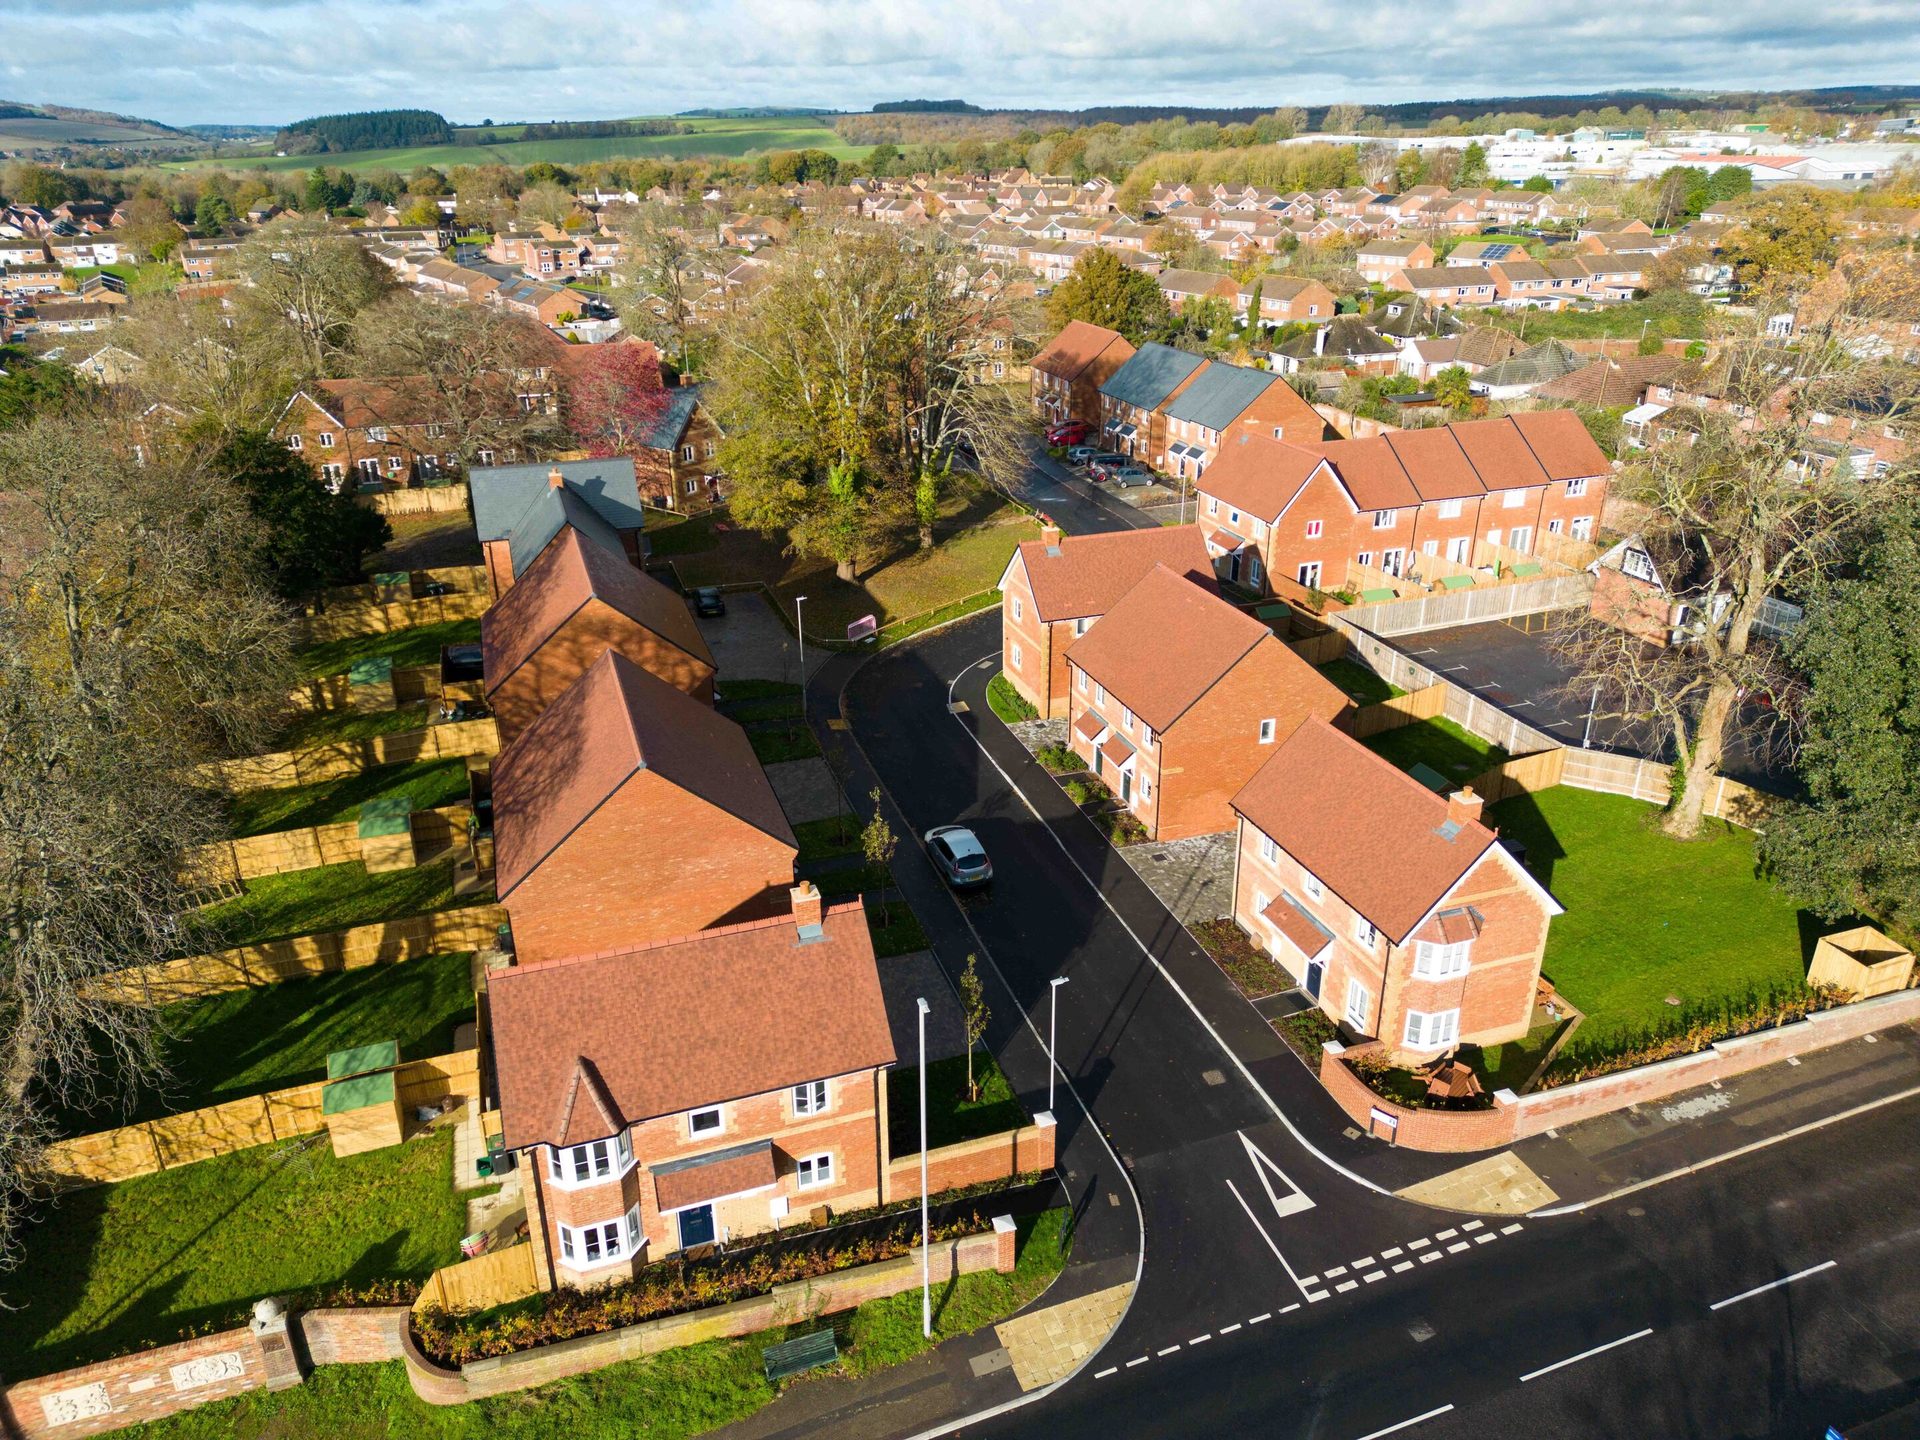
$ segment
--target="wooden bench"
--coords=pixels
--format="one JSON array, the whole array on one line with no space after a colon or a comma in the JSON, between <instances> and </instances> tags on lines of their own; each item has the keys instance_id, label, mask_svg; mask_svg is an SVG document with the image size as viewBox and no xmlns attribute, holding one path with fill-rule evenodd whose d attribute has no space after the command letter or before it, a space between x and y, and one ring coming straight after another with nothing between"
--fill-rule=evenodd
<instances>
[{"instance_id":1,"label":"wooden bench","mask_svg":"<svg viewBox=\"0 0 1920 1440\"><path fill-rule=\"evenodd\" d=\"M810 1369L833 1363L838 1359L837 1340L833 1330L829 1328L769 1347L763 1353L763 1365L767 1381L773 1383Z\"/></svg>"}]
</instances>

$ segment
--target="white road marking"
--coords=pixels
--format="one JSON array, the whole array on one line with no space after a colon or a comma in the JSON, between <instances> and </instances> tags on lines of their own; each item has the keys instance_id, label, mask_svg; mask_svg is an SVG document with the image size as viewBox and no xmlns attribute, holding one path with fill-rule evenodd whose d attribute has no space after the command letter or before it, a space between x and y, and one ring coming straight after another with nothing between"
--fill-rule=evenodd
<instances>
[{"instance_id":1,"label":"white road marking","mask_svg":"<svg viewBox=\"0 0 1920 1440\"><path fill-rule=\"evenodd\" d=\"M1463 1241L1459 1241L1452 1244L1447 1247L1447 1253L1452 1254L1468 1250L1470 1246L1469 1242Z\"/></svg>"},{"instance_id":2,"label":"white road marking","mask_svg":"<svg viewBox=\"0 0 1920 1440\"><path fill-rule=\"evenodd\" d=\"M1117 1373L1119 1367L1109 1367L1095 1373L1095 1378L1105 1378Z\"/></svg>"},{"instance_id":3,"label":"white road marking","mask_svg":"<svg viewBox=\"0 0 1920 1440\"><path fill-rule=\"evenodd\" d=\"M1460 1227L1463 1232L1471 1232L1483 1228L1483 1222L1477 1219L1465 1223Z\"/></svg>"},{"instance_id":4,"label":"white road marking","mask_svg":"<svg viewBox=\"0 0 1920 1440\"><path fill-rule=\"evenodd\" d=\"M1499 1238L1493 1233L1489 1233L1478 1235L1474 1237L1474 1243L1479 1244L1489 1243Z\"/></svg>"},{"instance_id":5,"label":"white road marking","mask_svg":"<svg viewBox=\"0 0 1920 1440\"><path fill-rule=\"evenodd\" d=\"M1358 1282L1349 1280L1342 1282L1335 1287L1337 1293L1344 1293L1358 1288Z\"/></svg>"},{"instance_id":6,"label":"white road marking","mask_svg":"<svg viewBox=\"0 0 1920 1440\"><path fill-rule=\"evenodd\" d=\"M1516 1222L1503 1227L1500 1233L1503 1235L1511 1235L1520 1231L1524 1228L1522 1224Z\"/></svg>"},{"instance_id":7,"label":"white road marking","mask_svg":"<svg viewBox=\"0 0 1920 1440\"><path fill-rule=\"evenodd\" d=\"M1434 1238L1438 1241L1445 1241L1453 1239L1460 1231L1451 1228L1440 1232Z\"/></svg>"},{"instance_id":8,"label":"white road marking","mask_svg":"<svg viewBox=\"0 0 1920 1440\"><path fill-rule=\"evenodd\" d=\"M1155 1352L1157 1357L1164 1357L1176 1353L1181 1347L1177 1344L1159 1350Z\"/></svg>"},{"instance_id":9,"label":"white road marking","mask_svg":"<svg viewBox=\"0 0 1920 1440\"><path fill-rule=\"evenodd\" d=\"M1266 1322L1272 1318L1272 1312L1266 1312L1248 1319L1248 1325L1255 1325ZM1301 1308L1297 1302L1287 1307L1289 1310Z\"/></svg>"},{"instance_id":10,"label":"white road marking","mask_svg":"<svg viewBox=\"0 0 1920 1440\"><path fill-rule=\"evenodd\" d=\"M1126 1362L1126 1368L1132 1368L1147 1362L1150 1357L1144 1355L1135 1359Z\"/></svg>"},{"instance_id":11,"label":"white road marking","mask_svg":"<svg viewBox=\"0 0 1920 1440\"><path fill-rule=\"evenodd\" d=\"M1225 1183L1267 1245L1288 1275L1305 1294L1307 1287L1292 1270L1277 1246L1256 1217L1251 1207L1238 1190L1230 1178Z\"/></svg>"},{"instance_id":12,"label":"white road marking","mask_svg":"<svg viewBox=\"0 0 1920 1440\"><path fill-rule=\"evenodd\" d=\"M1382 1250L1381 1255L1381 1259L1392 1259L1404 1253L1403 1248L1398 1246Z\"/></svg>"},{"instance_id":13,"label":"white road marking","mask_svg":"<svg viewBox=\"0 0 1920 1440\"><path fill-rule=\"evenodd\" d=\"M1242 1132L1240 1136L1250 1162L1278 1217L1284 1218L1315 1207L1315 1203L1280 1168L1275 1162L1251 1142ZM1278 1177L1291 1193L1285 1196L1277 1195L1267 1173Z\"/></svg>"},{"instance_id":14,"label":"white road marking","mask_svg":"<svg viewBox=\"0 0 1920 1440\"><path fill-rule=\"evenodd\" d=\"M1355 1270L1361 1270L1375 1263L1374 1257L1368 1256L1352 1262L1352 1268Z\"/></svg>"},{"instance_id":15,"label":"white road marking","mask_svg":"<svg viewBox=\"0 0 1920 1440\"><path fill-rule=\"evenodd\" d=\"M1321 1277L1315 1275L1302 1278L1300 1283L1304 1286L1310 1286L1319 1282Z\"/></svg>"},{"instance_id":16,"label":"white road marking","mask_svg":"<svg viewBox=\"0 0 1920 1440\"><path fill-rule=\"evenodd\" d=\"M1190 1346L1196 1346L1209 1341L1212 1337L1211 1332L1192 1338L1186 1343Z\"/></svg>"},{"instance_id":17,"label":"white road marking","mask_svg":"<svg viewBox=\"0 0 1920 1440\"><path fill-rule=\"evenodd\" d=\"M1447 1404L1393 1425L1371 1432L1365 1436L1358 1437L1358 1440L1378 1440L1382 1437L1398 1432L1450 1412L1455 1408L1452 1404Z\"/></svg>"},{"instance_id":18,"label":"white road marking","mask_svg":"<svg viewBox=\"0 0 1920 1440\"><path fill-rule=\"evenodd\" d=\"M1430 1251L1419 1256L1421 1263L1428 1263L1436 1261L1443 1258L1440 1252L1436 1251Z\"/></svg>"},{"instance_id":19,"label":"white road marking","mask_svg":"<svg viewBox=\"0 0 1920 1440\"><path fill-rule=\"evenodd\" d=\"M1317 1303L1330 1297L1328 1292L1322 1291L1308 1294L1306 1298L1308 1303Z\"/></svg>"},{"instance_id":20,"label":"white road marking","mask_svg":"<svg viewBox=\"0 0 1920 1440\"><path fill-rule=\"evenodd\" d=\"M1410 1260L1399 1262L1393 1266L1393 1273L1397 1274L1414 1268L1414 1262Z\"/></svg>"},{"instance_id":21,"label":"white road marking","mask_svg":"<svg viewBox=\"0 0 1920 1440\"><path fill-rule=\"evenodd\" d=\"M1365 1283L1373 1283L1385 1278L1385 1272L1381 1271L1375 1271L1365 1274L1362 1278Z\"/></svg>"},{"instance_id":22,"label":"white road marking","mask_svg":"<svg viewBox=\"0 0 1920 1440\"><path fill-rule=\"evenodd\" d=\"M1710 1305L1710 1310L1717 1311L1754 1296L1792 1283L1835 1267L1838 1262L1830 1260L1823 1263L1739 1293Z\"/></svg>"},{"instance_id":23,"label":"white road marking","mask_svg":"<svg viewBox=\"0 0 1920 1440\"><path fill-rule=\"evenodd\" d=\"M1242 1328L1241 1323L1235 1323L1221 1327L1218 1333L1222 1336L1236 1332Z\"/></svg>"},{"instance_id":24,"label":"white road marking","mask_svg":"<svg viewBox=\"0 0 1920 1440\"><path fill-rule=\"evenodd\" d=\"M1295 1302L1281 1309L1280 1314L1286 1314L1301 1308L1299 1303Z\"/></svg>"},{"instance_id":25,"label":"white road marking","mask_svg":"<svg viewBox=\"0 0 1920 1440\"><path fill-rule=\"evenodd\" d=\"M1524 1383L1575 1363L1653 1334L1652 1328L1648 1327L1634 1333L1592 1348L1520 1376L1520 1382Z\"/></svg>"},{"instance_id":26,"label":"white road marking","mask_svg":"<svg viewBox=\"0 0 1920 1440\"><path fill-rule=\"evenodd\" d=\"M1430 1245L1432 1241L1426 1238L1422 1238L1411 1241L1407 1249L1414 1251L1420 1250Z\"/></svg>"},{"instance_id":27,"label":"white road marking","mask_svg":"<svg viewBox=\"0 0 1920 1440\"><path fill-rule=\"evenodd\" d=\"M1344 1265L1339 1265L1330 1268L1324 1272L1325 1278L1337 1278L1347 1273L1348 1267Z\"/></svg>"}]
</instances>

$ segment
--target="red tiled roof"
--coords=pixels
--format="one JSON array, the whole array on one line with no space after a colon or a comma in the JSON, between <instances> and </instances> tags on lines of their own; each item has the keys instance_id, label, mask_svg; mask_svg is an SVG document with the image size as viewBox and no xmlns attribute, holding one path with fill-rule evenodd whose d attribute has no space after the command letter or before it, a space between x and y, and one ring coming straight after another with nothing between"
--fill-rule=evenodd
<instances>
[{"instance_id":1,"label":"red tiled roof","mask_svg":"<svg viewBox=\"0 0 1920 1440\"><path fill-rule=\"evenodd\" d=\"M1243 548L1249 541L1226 529L1217 529L1208 536L1209 543L1225 552L1230 553Z\"/></svg>"},{"instance_id":2,"label":"red tiled roof","mask_svg":"<svg viewBox=\"0 0 1920 1440\"><path fill-rule=\"evenodd\" d=\"M1132 348L1117 331L1076 320L1071 322L1035 356L1031 363L1033 369L1071 381L1108 347L1117 341Z\"/></svg>"},{"instance_id":3,"label":"red tiled roof","mask_svg":"<svg viewBox=\"0 0 1920 1440\"><path fill-rule=\"evenodd\" d=\"M1100 753L1106 760L1117 768L1125 765L1136 754L1136 747L1122 735L1116 733L1111 735L1100 745Z\"/></svg>"},{"instance_id":4,"label":"red tiled roof","mask_svg":"<svg viewBox=\"0 0 1920 1440\"><path fill-rule=\"evenodd\" d=\"M677 595L633 566L627 559L568 526L481 619L486 687L489 695L584 606L596 599L709 669L714 669L713 657L687 607Z\"/></svg>"},{"instance_id":5,"label":"red tiled roof","mask_svg":"<svg viewBox=\"0 0 1920 1440\"><path fill-rule=\"evenodd\" d=\"M640 948L496 971L489 984L491 1031L504 1135L508 1147L579 1143L611 1134L595 1106L567 1102L577 1071L591 1071L623 1125L893 1063L896 1059L863 907L856 901L826 910L820 938L803 943L790 916L714 929Z\"/></svg>"},{"instance_id":6,"label":"red tiled roof","mask_svg":"<svg viewBox=\"0 0 1920 1440\"><path fill-rule=\"evenodd\" d=\"M1090 709L1083 712L1074 727L1077 733L1083 738L1091 742L1107 728L1105 720L1096 712Z\"/></svg>"},{"instance_id":7,"label":"red tiled roof","mask_svg":"<svg viewBox=\"0 0 1920 1440\"><path fill-rule=\"evenodd\" d=\"M503 899L605 801L642 770L650 771L723 812L797 849L793 832L743 730L691 696L647 672L618 652L608 651L574 682L494 761L493 775L498 893Z\"/></svg>"},{"instance_id":8,"label":"red tiled roof","mask_svg":"<svg viewBox=\"0 0 1920 1440\"><path fill-rule=\"evenodd\" d=\"M669 1211L771 1186L778 1178L770 1142L766 1141L740 1146L667 1169L654 1169L653 1174L658 1209Z\"/></svg>"},{"instance_id":9,"label":"red tiled roof","mask_svg":"<svg viewBox=\"0 0 1920 1440\"><path fill-rule=\"evenodd\" d=\"M1594 440L1576 412L1563 409L1544 409L1515 414L1507 418L1518 429L1549 478L1556 481L1607 474L1611 468L1607 457ZM1646 357L1652 360L1666 357Z\"/></svg>"},{"instance_id":10,"label":"red tiled roof","mask_svg":"<svg viewBox=\"0 0 1920 1440\"><path fill-rule=\"evenodd\" d=\"M1418 505L1421 497L1392 448L1383 437L1326 442L1307 447L1312 453L1331 462L1359 508L1366 511L1386 510Z\"/></svg>"},{"instance_id":11,"label":"red tiled roof","mask_svg":"<svg viewBox=\"0 0 1920 1440\"><path fill-rule=\"evenodd\" d=\"M319 381L311 398L348 427L418 425L444 419L443 407L425 377L405 376L382 380L341 379Z\"/></svg>"},{"instance_id":12,"label":"red tiled roof","mask_svg":"<svg viewBox=\"0 0 1920 1440\"><path fill-rule=\"evenodd\" d=\"M1017 552L1026 572L1037 616L1044 623L1103 615L1156 565L1165 565L1212 590L1216 580L1198 526L1186 525L1064 536L1053 555L1043 541L1022 542Z\"/></svg>"},{"instance_id":13,"label":"red tiled roof","mask_svg":"<svg viewBox=\"0 0 1920 1440\"><path fill-rule=\"evenodd\" d=\"M1203 493L1269 522L1275 521L1317 468L1322 456L1302 446L1252 433L1235 433L1224 438L1215 457L1196 486Z\"/></svg>"},{"instance_id":14,"label":"red tiled roof","mask_svg":"<svg viewBox=\"0 0 1920 1440\"><path fill-rule=\"evenodd\" d=\"M1290 897L1283 894L1270 902L1262 912L1263 917L1273 923L1289 941L1309 960L1321 954L1331 942L1331 935L1317 923Z\"/></svg>"},{"instance_id":15,"label":"red tiled roof","mask_svg":"<svg viewBox=\"0 0 1920 1440\"><path fill-rule=\"evenodd\" d=\"M1463 448L1462 438L1456 432L1466 427L1440 427L1389 432L1383 437L1423 500L1441 500L1476 496L1484 493L1481 481Z\"/></svg>"},{"instance_id":16,"label":"red tiled roof","mask_svg":"<svg viewBox=\"0 0 1920 1440\"><path fill-rule=\"evenodd\" d=\"M1396 944L1404 943L1410 931L1494 842L1494 833L1476 821L1447 836L1448 801L1325 722L1314 717L1303 723L1233 800L1235 809Z\"/></svg>"},{"instance_id":17,"label":"red tiled roof","mask_svg":"<svg viewBox=\"0 0 1920 1440\"><path fill-rule=\"evenodd\" d=\"M1460 445L1485 491L1542 486L1549 478L1519 430L1509 419L1465 423L1451 427L1456 433Z\"/></svg>"}]
</instances>

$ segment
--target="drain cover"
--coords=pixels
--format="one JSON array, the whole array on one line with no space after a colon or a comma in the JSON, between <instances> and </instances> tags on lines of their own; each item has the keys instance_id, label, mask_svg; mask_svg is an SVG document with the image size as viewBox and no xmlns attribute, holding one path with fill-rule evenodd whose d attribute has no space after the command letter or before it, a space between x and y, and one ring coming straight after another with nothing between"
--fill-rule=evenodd
<instances>
[{"instance_id":1,"label":"drain cover","mask_svg":"<svg viewBox=\"0 0 1920 1440\"><path fill-rule=\"evenodd\" d=\"M1203 1072L1201 1077L1208 1086L1220 1086L1226 1084L1223 1072L1218 1069L1210 1069Z\"/></svg>"},{"instance_id":2,"label":"drain cover","mask_svg":"<svg viewBox=\"0 0 1920 1440\"><path fill-rule=\"evenodd\" d=\"M969 713L969 707L967 702L963 700L955 700L949 704L948 708L950 713L956 715Z\"/></svg>"},{"instance_id":3,"label":"drain cover","mask_svg":"<svg viewBox=\"0 0 1920 1440\"><path fill-rule=\"evenodd\" d=\"M1007 1369L1011 1366L1011 1356L1003 1346L973 1358L969 1362L971 1369L976 1378Z\"/></svg>"},{"instance_id":4,"label":"drain cover","mask_svg":"<svg viewBox=\"0 0 1920 1440\"><path fill-rule=\"evenodd\" d=\"M1433 1326L1423 1319L1416 1319L1408 1328L1408 1333L1418 1343L1423 1343L1433 1338L1436 1332Z\"/></svg>"},{"instance_id":5,"label":"drain cover","mask_svg":"<svg viewBox=\"0 0 1920 1440\"><path fill-rule=\"evenodd\" d=\"M1358 1128L1350 1126L1343 1129L1343 1137L1350 1139L1356 1139L1361 1137L1362 1133Z\"/></svg>"}]
</instances>

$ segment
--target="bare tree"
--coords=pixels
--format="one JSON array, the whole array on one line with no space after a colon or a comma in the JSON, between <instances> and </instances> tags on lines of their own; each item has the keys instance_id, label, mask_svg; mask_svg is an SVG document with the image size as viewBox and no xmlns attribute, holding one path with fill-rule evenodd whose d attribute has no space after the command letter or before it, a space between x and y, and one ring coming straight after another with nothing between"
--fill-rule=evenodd
<instances>
[{"instance_id":1,"label":"bare tree","mask_svg":"<svg viewBox=\"0 0 1920 1440\"><path fill-rule=\"evenodd\" d=\"M684 370L688 361L690 335L695 327L695 303L707 292L712 262L706 247L697 242L692 225L698 224L703 212L683 210L653 201L636 206L621 232L625 250L618 273L623 283L619 310L628 328L655 342L675 357L676 364Z\"/></svg>"},{"instance_id":2,"label":"bare tree","mask_svg":"<svg viewBox=\"0 0 1920 1440\"><path fill-rule=\"evenodd\" d=\"M392 289L392 279L361 244L320 219L289 218L274 221L241 243L229 262L233 273L245 283L235 300L243 315L275 317L292 326L306 366L314 374L328 374L344 348L353 318Z\"/></svg>"},{"instance_id":3,"label":"bare tree","mask_svg":"<svg viewBox=\"0 0 1920 1440\"><path fill-rule=\"evenodd\" d=\"M1744 704L1772 696L1772 716L1785 711L1793 679L1773 644L1755 630L1770 596L1803 594L1845 557L1861 517L1916 487L1916 461L1902 458L1885 475L1857 475L1844 454L1834 459L1820 445L1829 416L1870 404L1877 423L1908 429L1920 404L1920 389L1909 366L1885 362L1882 332L1902 332L1920 316L1920 286L1911 265L1890 257L1849 275L1835 271L1818 321L1805 327L1791 347L1768 338L1765 320L1785 303L1764 297L1738 331L1720 337L1718 358L1696 385L1713 397L1691 433L1656 444L1617 478L1616 492L1644 516L1641 537L1672 598L1685 604L1678 644L1650 646L1624 627L1631 617L1603 612L1564 633L1559 643L1575 674L1571 684L1583 697L1595 694L1595 714L1652 727L1668 736L1675 754L1675 795L1662 824L1675 837L1694 836ZM1775 723L1754 737L1757 743L1786 741Z\"/></svg>"},{"instance_id":4,"label":"bare tree","mask_svg":"<svg viewBox=\"0 0 1920 1440\"><path fill-rule=\"evenodd\" d=\"M91 408L43 416L0 436L0 472L16 487L4 493L7 550L0 557L0 1261L13 1259L17 1225L34 1199L53 1106L91 1106L162 1079L156 1011L103 978L193 948L183 874L191 848L222 836L225 818L215 800L189 783L195 765L260 745L291 684L286 615L249 576L253 523L238 494L197 464L165 451L133 464L127 428L115 417Z\"/></svg>"},{"instance_id":5,"label":"bare tree","mask_svg":"<svg viewBox=\"0 0 1920 1440\"><path fill-rule=\"evenodd\" d=\"M1393 146L1381 141L1372 141L1361 147L1357 156L1356 162L1363 181L1369 186L1377 190L1389 185L1395 177L1397 165L1397 153Z\"/></svg>"},{"instance_id":6,"label":"bare tree","mask_svg":"<svg viewBox=\"0 0 1920 1440\"><path fill-rule=\"evenodd\" d=\"M250 310L231 316L217 302L158 296L141 298L131 308L120 343L146 361L135 387L149 404L160 404L204 421L216 436L225 439L247 428L267 423L299 382L304 365L303 352L291 327L277 317Z\"/></svg>"}]
</instances>

